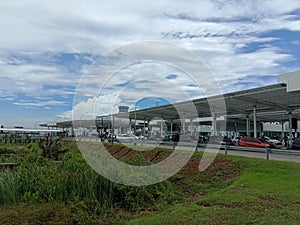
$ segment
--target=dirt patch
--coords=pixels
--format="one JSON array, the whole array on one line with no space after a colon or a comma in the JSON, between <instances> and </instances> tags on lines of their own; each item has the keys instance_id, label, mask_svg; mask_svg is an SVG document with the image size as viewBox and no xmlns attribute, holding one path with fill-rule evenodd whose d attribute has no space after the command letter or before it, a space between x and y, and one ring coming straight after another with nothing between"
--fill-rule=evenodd
<instances>
[{"instance_id":1,"label":"dirt patch","mask_svg":"<svg viewBox=\"0 0 300 225\"><path fill-rule=\"evenodd\" d=\"M184 197L188 201L195 201L211 190L227 186L236 178L240 175L243 166L240 162L233 161L225 157L219 156L215 157L209 167L204 171L199 171L199 164L202 158L202 154L194 154L187 164L176 174L168 179ZM127 146L114 144L105 144L105 150L109 151L111 155L117 159L133 165L141 166L146 165L155 164L162 161L172 154L172 151L157 148L150 150L145 147L144 151L141 147L137 150L131 149ZM92 148L98 152L100 148L93 144ZM205 159L209 160L211 159L207 158Z\"/></svg>"},{"instance_id":2,"label":"dirt patch","mask_svg":"<svg viewBox=\"0 0 300 225\"><path fill-rule=\"evenodd\" d=\"M228 184L240 175L243 166L242 163L236 162L224 157L219 156L215 157L213 161L209 167L204 171L199 171L199 164L203 155L195 154L183 168L179 172L169 179L173 184L183 192L191 195L189 201L193 201L199 198L207 193L207 189L201 188L201 185L210 188L214 188L222 187ZM146 149L144 150L140 149L136 150L131 149L126 146L114 145L106 145L106 149L117 159L124 161L125 160L130 161L135 158L139 158L139 165L143 164L144 165L154 164L160 162L168 157L172 152L161 149L154 149L150 151ZM144 161L141 163L140 161Z\"/></svg>"},{"instance_id":3,"label":"dirt patch","mask_svg":"<svg viewBox=\"0 0 300 225\"><path fill-rule=\"evenodd\" d=\"M205 207L210 207L215 206L223 208L241 208L245 206L245 203L238 202L222 203L216 203L212 201L203 201L205 202L201 202L197 204Z\"/></svg>"},{"instance_id":4,"label":"dirt patch","mask_svg":"<svg viewBox=\"0 0 300 225\"><path fill-rule=\"evenodd\" d=\"M153 164L160 162L167 158L171 153L163 150L154 149L150 151L147 149L143 150L143 149L136 150L128 148L127 146L106 144L108 145L105 145L106 150L110 152L110 154L116 158L117 159L122 161L126 160L130 160L134 158L144 159L145 164L149 165L149 162Z\"/></svg>"}]
</instances>

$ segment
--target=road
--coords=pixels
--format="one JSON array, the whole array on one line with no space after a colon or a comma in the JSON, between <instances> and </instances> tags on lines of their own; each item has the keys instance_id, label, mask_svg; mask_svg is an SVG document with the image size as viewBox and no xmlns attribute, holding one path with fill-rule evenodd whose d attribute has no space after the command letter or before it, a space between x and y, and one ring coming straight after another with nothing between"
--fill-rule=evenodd
<instances>
[{"instance_id":1,"label":"road","mask_svg":"<svg viewBox=\"0 0 300 225\"><path fill-rule=\"evenodd\" d=\"M252 158L261 158L266 159L266 153L262 152L254 152L242 150L228 150L227 153L229 155L242 156ZM269 153L269 160L287 161L300 163L300 154L297 155L285 154ZM155 146L164 148L168 148L172 149L172 145L164 145L166 144L160 145L156 145L156 142L148 142L138 141L136 146L141 146L141 145L154 148ZM192 151L195 150L195 147L185 145L183 146L178 146L175 148L179 148L183 150L188 150ZM81 139L81 141L100 141L100 139L95 139L88 138L84 139ZM225 150L219 150L218 153L223 154L225 154ZM200 151L204 151L204 148L202 148L198 147L197 150ZM126 145L131 145L133 144L127 143L123 143ZM213 151L214 153L218 150L214 149Z\"/></svg>"}]
</instances>

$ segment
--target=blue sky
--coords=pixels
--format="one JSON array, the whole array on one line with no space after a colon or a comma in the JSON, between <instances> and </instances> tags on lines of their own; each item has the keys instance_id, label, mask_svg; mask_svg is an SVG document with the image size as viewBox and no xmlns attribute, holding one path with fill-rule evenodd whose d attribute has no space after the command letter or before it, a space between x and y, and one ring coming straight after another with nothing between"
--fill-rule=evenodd
<instances>
[{"instance_id":1,"label":"blue sky","mask_svg":"<svg viewBox=\"0 0 300 225\"><path fill-rule=\"evenodd\" d=\"M132 109L137 101L145 97L155 96L169 102L181 101L183 96L177 97L174 87L179 88L190 98L202 97L204 91L178 68L158 62L141 62L116 71L110 81L98 80L106 85L100 99L105 99L104 104L94 112L99 90L86 90L83 95L78 88L86 84L85 75L95 63L104 66L104 55L122 46L141 41L161 41L173 44L190 51L199 57L209 69L224 93L277 83L277 75L300 69L300 1L290 0L258 1L228 1L224 0L184 1L175 0L153 1L67 1L1 0L0 7L0 124L6 126L17 126L33 127L40 123L51 123L71 118L72 111L77 110L81 116L87 117L116 111L117 105L129 105ZM79 101L73 101L79 92L82 96ZM136 80L134 83L128 74L134 74ZM147 105L147 100L140 103L142 108ZM174 95L167 97L167 92ZM123 93L115 91L121 89Z\"/></svg>"}]
</instances>

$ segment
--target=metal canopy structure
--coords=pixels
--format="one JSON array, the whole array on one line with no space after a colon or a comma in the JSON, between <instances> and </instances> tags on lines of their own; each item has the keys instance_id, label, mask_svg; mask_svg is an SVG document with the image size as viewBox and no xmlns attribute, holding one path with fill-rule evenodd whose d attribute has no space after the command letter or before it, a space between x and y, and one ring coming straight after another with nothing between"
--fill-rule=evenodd
<instances>
[{"instance_id":1,"label":"metal canopy structure","mask_svg":"<svg viewBox=\"0 0 300 225\"><path fill-rule=\"evenodd\" d=\"M300 91L287 92L286 84L280 83L282 84L278 84L226 94L220 96L216 96L191 100L197 109L197 115L191 114L189 110L190 101L183 102L159 106L146 109L138 110L127 113L122 113L115 115L118 117L123 117L133 119L149 121L155 118L160 118L171 121L181 119L177 109L184 112L187 118L193 119L207 117L212 117L209 103L213 104L221 98L225 99L227 118L236 119L244 119L248 117L252 117L254 108L257 116L257 121L272 122L288 121L290 113L293 118L300 118Z\"/></svg>"},{"instance_id":2,"label":"metal canopy structure","mask_svg":"<svg viewBox=\"0 0 300 225\"><path fill-rule=\"evenodd\" d=\"M112 126L112 118L120 118L131 120L131 124L137 120L148 122L157 119L162 119L168 121L174 121L182 119L182 113L185 114L184 118L189 119L207 118L207 120L200 120L204 123L211 120L212 115L210 105L217 103L220 99L224 99L226 106L226 112L222 115L226 115L227 121L240 120L244 121L248 118L253 119L255 113L255 122L282 122L289 121L291 117L300 119L300 90L287 92L287 85L283 83L266 86L222 95L196 99L177 103L158 106L145 109L136 110L124 113L120 113L108 116L106 120L102 121L98 119L94 120L81 120L60 122L55 125L58 127L88 127L92 125L101 126ZM118 119L114 121L117 123ZM191 107L193 104L193 110Z\"/></svg>"}]
</instances>

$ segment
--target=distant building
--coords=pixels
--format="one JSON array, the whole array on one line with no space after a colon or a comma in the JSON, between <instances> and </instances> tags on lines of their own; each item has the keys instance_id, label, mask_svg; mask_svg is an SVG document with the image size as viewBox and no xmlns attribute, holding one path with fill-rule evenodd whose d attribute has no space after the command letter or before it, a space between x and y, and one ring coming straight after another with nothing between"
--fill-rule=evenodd
<instances>
[{"instance_id":1,"label":"distant building","mask_svg":"<svg viewBox=\"0 0 300 225\"><path fill-rule=\"evenodd\" d=\"M119 113L128 112L129 108L129 106L118 106L119 110Z\"/></svg>"}]
</instances>

